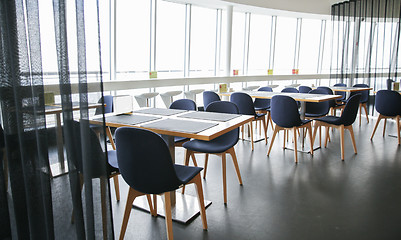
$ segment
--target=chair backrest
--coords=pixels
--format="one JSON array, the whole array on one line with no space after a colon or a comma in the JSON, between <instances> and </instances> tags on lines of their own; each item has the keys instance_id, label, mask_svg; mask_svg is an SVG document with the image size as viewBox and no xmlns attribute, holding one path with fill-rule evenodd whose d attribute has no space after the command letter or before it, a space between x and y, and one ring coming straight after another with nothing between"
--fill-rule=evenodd
<instances>
[{"instance_id":1,"label":"chair backrest","mask_svg":"<svg viewBox=\"0 0 401 240\"><path fill-rule=\"evenodd\" d=\"M252 99L248 94L240 92L236 92L230 95L230 101L236 104L239 110L239 113L242 114L247 115L251 115L256 116L256 113L254 108L254 104Z\"/></svg>"},{"instance_id":2,"label":"chair backrest","mask_svg":"<svg viewBox=\"0 0 401 240\"><path fill-rule=\"evenodd\" d=\"M177 189L181 183L178 178L174 169L169 149L163 139L157 134L147 130L129 127L120 127L115 131L117 156L120 172L122 176L129 186L138 191L148 194L159 194Z\"/></svg>"},{"instance_id":3,"label":"chair backrest","mask_svg":"<svg viewBox=\"0 0 401 240\"><path fill-rule=\"evenodd\" d=\"M217 101L209 104L206 109L207 112L217 112L222 113L239 114L239 110L236 104L226 101ZM223 141L229 145L233 146L238 142L239 136L239 128L237 128L216 138L214 141Z\"/></svg>"},{"instance_id":4,"label":"chair backrest","mask_svg":"<svg viewBox=\"0 0 401 240\"><path fill-rule=\"evenodd\" d=\"M174 101L170 106L169 108L172 109L192 110L196 111L196 104L193 100L189 99L181 99Z\"/></svg>"},{"instance_id":5,"label":"chair backrest","mask_svg":"<svg viewBox=\"0 0 401 240\"><path fill-rule=\"evenodd\" d=\"M104 104L105 104L104 108L105 114L108 113L110 113L114 111L113 108L113 96L109 95L106 95L101 98L99 99L98 103L102 103L102 98L104 99ZM103 114L102 113L102 108L100 107L98 108L96 108L95 115Z\"/></svg>"},{"instance_id":6,"label":"chair backrest","mask_svg":"<svg viewBox=\"0 0 401 240\"><path fill-rule=\"evenodd\" d=\"M219 96L216 92L212 91L204 91L203 94L203 100L205 110L206 108L210 103L215 101L219 101L221 100Z\"/></svg>"},{"instance_id":7,"label":"chair backrest","mask_svg":"<svg viewBox=\"0 0 401 240\"><path fill-rule=\"evenodd\" d=\"M80 122L72 121L73 135L74 142L73 147L74 147L72 161L77 168L78 172L83 173L83 165L86 164L86 169L90 168L91 176L92 178L96 178L106 174L106 166L105 160L106 162L105 154L103 151L98 138L95 132L90 128L88 128L89 134L89 141L88 146L90 147L89 154L88 163L83 162L82 154L81 136L82 138L81 131Z\"/></svg>"},{"instance_id":8,"label":"chair backrest","mask_svg":"<svg viewBox=\"0 0 401 240\"><path fill-rule=\"evenodd\" d=\"M329 101L325 101L317 103L311 102L306 102L306 113L314 114L325 115L328 113L330 108ZM312 90L308 93L313 94L326 94L326 91L320 88Z\"/></svg>"},{"instance_id":9,"label":"chair backrest","mask_svg":"<svg viewBox=\"0 0 401 240\"><path fill-rule=\"evenodd\" d=\"M296 126L300 126L302 123L298 110L298 106L295 100L292 98L288 96L278 95L272 97L271 104L271 115L273 122L282 127L288 127L288 128Z\"/></svg>"},{"instance_id":10,"label":"chair backrest","mask_svg":"<svg viewBox=\"0 0 401 240\"><path fill-rule=\"evenodd\" d=\"M339 117L339 122L341 122L344 126L348 126L354 123L354 122L356 118L359 106L361 95L362 94L356 94L352 96L351 95L347 102L340 118Z\"/></svg>"},{"instance_id":11,"label":"chair backrest","mask_svg":"<svg viewBox=\"0 0 401 240\"><path fill-rule=\"evenodd\" d=\"M324 86L320 86L316 89L320 89L321 90L323 94L332 95L334 95L332 90L331 89L331 88ZM329 102L329 107L333 107L336 106L336 100L331 100L327 101Z\"/></svg>"},{"instance_id":12,"label":"chair backrest","mask_svg":"<svg viewBox=\"0 0 401 240\"><path fill-rule=\"evenodd\" d=\"M351 92L350 96L355 95L359 93L361 94L361 98L360 101L361 103L365 103L368 102L369 96L369 90L364 90L366 91L355 92ZM367 88L370 87L366 84L355 84L353 87Z\"/></svg>"},{"instance_id":13,"label":"chair backrest","mask_svg":"<svg viewBox=\"0 0 401 240\"><path fill-rule=\"evenodd\" d=\"M254 102L254 107L261 107L266 108L270 107L270 99L266 99L256 98ZM257 90L260 91L273 92L272 88L270 87L262 87Z\"/></svg>"},{"instance_id":14,"label":"chair backrest","mask_svg":"<svg viewBox=\"0 0 401 240\"><path fill-rule=\"evenodd\" d=\"M282 90L281 92L298 93L300 92L295 88L293 87L288 87L283 89Z\"/></svg>"},{"instance_id":15,"label":"chair backrest","mask_svg":"<svg viewBox=\"0 0 401 240\"><path fill-rule=\"evenodd\" d=\"M346 92L340 91L335 91L335 95L340 95L343 97L339 99L337 100L345 100L346 98ZM338 84L334 84L333 86L338 87L346 87L346 84L342 83L336 83Z\"/></svg>"},{"instance_id":16,"label":"chair backrest","mask_svg":"<svg viewBox=\"0 0 401 240\"><path fill-rule=\"evenodd\" d=\"M387 90L392 90L392 83L395 81L391 79L388 79L386 80Z\"/></svg>"},{"instance_id":17,"label":"chair backrest","mask_svg":"<svg viewBox=\"0 0 401 240\"><path fill-rule=\"evenodd\" d=\"M302 93L308 93L313 89L311 87L307 86L299 86L299 92Z\"/></svg>"},{"instance_id":18,"label":"chair backrest","mask_svg":"<svg viewBox=\"0 0 401 240\"><path fill-rule=\"evenodd\" d=\"M375 100L375 105L377 112L378 112L383 115L388 116L394 116L401 115L401 96L398 92L390 90L381 90L377 92Z\"/></svg>"}]
</instances>

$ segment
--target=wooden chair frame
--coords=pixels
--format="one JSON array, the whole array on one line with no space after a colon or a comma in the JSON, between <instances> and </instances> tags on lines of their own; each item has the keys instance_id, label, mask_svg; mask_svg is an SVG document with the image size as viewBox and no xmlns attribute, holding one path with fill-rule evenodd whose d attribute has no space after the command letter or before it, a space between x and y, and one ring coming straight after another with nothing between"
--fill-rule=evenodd
<instances>
[{"instance_id":1,"label":"wooden chair frame","mask_svg":"<svg viewBox=\"0 0 401 240\"><path fill-rule=\"evenodd\" d=\"M124 215L119 238L120 240L124 239L125 234L129 219L132 208L132 205L136 197L143 196L141 195L146 195L152 216L157 216L157 205L152 206L152 202L149 194L142 193L130 187L127 198ZM198 173L191 181L186 184L195 184L197 191L199 208L202 221L203 229L206 230L208 229L207 223L202 186L200 173ZM162 194L164 198L165 218L166 225L167 239L172 240L173 238L172 218L171 213L171 207L170 192L166 192ZM154 195L154 199L157 197Z\"/></svg>"},{"instance_id":2,"label":"wooden chair frame","mask_svg":"<svg viewBox=\"0 0 401 240\"><path fill-rule=\"evenodd\" d=\"M395 118L397 123L397 129L398 145L400 145L401 144L400 131L400 115L394 116L387 116L380 114L379 115L376 123L372 134L370 140L372 140L374 136L380 121L383 119L384 119L383 133L383 137L385 136L385 132L387 120L388 119L390 118L391 119Z\"/></svg>"},{"instance_id":3,"label":"wooden chair frame","mask_svg":"<svg viewBox=\"0 0 401 240\"><path fill-rule=\"evenodd\" d=\"M265 115L261 117L259 117L249 122L249 127L251 140L252 148L252 152L254 149L253 131L253 127L252 124L253 122L262 121L263 123L264 129L265 141L267 146L267 125ZM244 124L241 128L242 135L242 139L244 139L244 126L245 126ZM270 114L269 115L270 117Z\"/></svg>"},{"instance_id":4,"label":"wooden chair frame","mask_svg":"<svg viewBox=\"0 0 401 240\"><path fill-rule=\"evenodd\" d=\"M297 133L298 129L305 128L308 130L308 136L309 134L311 148L310 151L311 155L313 155L313 150L312 131L312 127L311 122L309 122L305 124L304 125L290 128L287 128L279 126L276 123L270 146L267 155L268 157L270 153L276 136L279 131L284 130L293 130L294 146L295 159L295 163L298 163L297 148ZM283 149L285 149L285 138L284 136L284 140ZM285 136L285 132L284 135Z\"/></svg>"},{"instance_id":5,"label":"wooden chair frame","mask_svg":"<svg viewBox=\"0 0 401 240\"><path fill-rule=\"evenodd\" d=\"M227 204L227 199L226 168L226 154L230 154L232 158L235 168L239 183L242 187L242 180L238 163L235 152L234 147L232 147L226 151L222 153L213 153L214 155L218 155L222 157L222 170L223 184L223 188L224 204ZM185 165L188 166L190 157L191 155L194 165L197 166L197 164L196 159L194 154L197 153L203 153L201 152L197 152L189 150L186 149L185 158ZM209 154L206 153L205 159L204 174L203 178L205 179L206 177L207 167ZM185 191L185 185L183 189L182 190L183 195Z\"/></svg>"}]
</instances>

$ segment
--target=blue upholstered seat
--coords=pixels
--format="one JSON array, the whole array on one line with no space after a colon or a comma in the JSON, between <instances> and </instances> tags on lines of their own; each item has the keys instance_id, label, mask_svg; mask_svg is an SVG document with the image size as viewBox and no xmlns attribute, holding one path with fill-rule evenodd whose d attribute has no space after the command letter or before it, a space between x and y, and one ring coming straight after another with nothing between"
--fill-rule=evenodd
<instances>
[{"instance_id":1,"label":"blue upholstered seat","mask_svg":"<svg viewBox=\"0 0 401 240\"><path fill-rule=\"evenodd\" d=\"M207 168L208 158L208 154L222 154L222 161L223 169L225 169L226 159L225 153L231 154L234 164L236 168L237 175L240 183L242 186L242 181L235 153L234 146L238 141L239 137L239 129L237 128L214 139L210 141L192 140L183 144L183 146L186 150L185 165L188 165L190 156L191 156L196 164L194 153L206 153L204 173L205 178ZM218 101L210 103L207 107L205 111L212 112L229 113L236 114L240 113L239 112L238 108L234 103L225 101ZM224 203L227 203L227 195L225 181L226 176L223 174ZM223 171L225 174L225 170Z\"/></svg>"},{"instance_id":2,"label":"blue upholstered seat","mask_svg":"<svg viewBox=\"0 0 401 240\"><path fill-rule=\"evenodd\" d=\"M272 97L271 104L271 116L274 123L276 124L271 142L267 155L269 156L272 147L277 133L281 130L287 130L292 129L294 134L295 156L295 162L298 163L297 152L297 128L308 128L309 136L311 144L311 154L313 154L313 150L312 137L311 120L301 120L296 101L292 98L288 96L281 95L277 95Z\"/></svg>"},{"instance_id":3,"label":"blue upholstered seat","mask_svg":"<svg viewBox=\"0 0 401 240\"><path fill-rule=\"evenodd\" d=\"M182 185L191 183L195 183L197 187L198 201L200 205L203 227L207 229L204 201L200 173L203 168L185 166L173 164L169 149L162 138L157 134L147 130L128 127L121 127L116 130L116 135L117 157L122 177L130 187L128 194L123 223L121 228L120 239L124 237L133 202L136 197L147 194L163 194L165 199L164 204L165 208L167 232L168 238L172 240L173 234L171 224L171 214L170 191L176 190ZM152 215L157 215L157 207L153 208L150 199L149 195L147 195Z\"/></svg>"},{"instance_id":4,"label":"blue upholstered seat","mask_svg":"<svg viewBox=\"0 0 401 240\"><path fill-rule=\"evenodd\" d=\"M342 91L335 91L335 95L340 95L343 97L341 98L336 100L339 101L345 101L346 99L346 92ZM332 85L335 87L346 87L346 84L342 83L338 83L336 84Z\"/></svg>"},{"instance_id":5,"label":"blue upholstered seat","mask_svg":"<svg viewBox=\"0 0 401 240\"><path fill-rule=\"evenodd\" d=\"M310 118L318 118L324 116L328 114L330 108L329 103L329 101L324 101L322 102L317 103L311 102L306 102L306 104L305 117ZM312 94L326 94L326 91L318 88L318 89L311 90L309 93Z\"/></svg>"},{"instance_id":6,"label":"blue upholstered seat","mask_svg":"<svg viewBox=\"0 0 401 240\"><path fill-rule=\"evenodd\" d=\"M263 111L263 110L267 111L270 107L270 99L266 99L256 98L254 102L254 105L255 111ZM262 91L271 92L273 91L271 87L262 87L258 89L258 91Z\"/></svg>"},{"instance_id":7,"label":"blue upholstered seat","mask_svg":"<svg viewBox=\"0 0 401 240\"><path fill-rule=\"evenodd\" d=\"M369 124L369 120L367 107L367 103L369 99L369 90L364 90L366 91L352 92L351 91L350 97L357 94L361 94L361 97L359 107L359 125L361 125L361 117L362 107L364 108L366 116L367 121ZM370 87L366 84L355 84L353 87L365 88L369 88Z\"/></svg>"},{"instance_id":8,"label":"blue upholstered seat","mask_svg":"<svg viewBox=\"0 0 401 240\"><path fill-rule=\"evenodd\" d=\"M400 132L400 127L401 105L401 96L398 92L390 90L381 90L376 93L375 103L376 111L380 114L375 125L373 132L371 136L371 140L372 140L378 125L382 118L385 122L383 129L383 136L384 138L387 118L396 118L397 128L398 144L401 145Z\"/></svg>"}]
</instances>

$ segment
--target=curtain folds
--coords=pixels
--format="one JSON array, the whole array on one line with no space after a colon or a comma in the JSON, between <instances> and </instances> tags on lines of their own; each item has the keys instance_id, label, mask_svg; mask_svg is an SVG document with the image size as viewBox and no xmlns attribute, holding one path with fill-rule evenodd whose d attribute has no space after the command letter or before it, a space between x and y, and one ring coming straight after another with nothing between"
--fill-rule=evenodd
<instances>
[{"instance_id":1,"label":"curtain folds","mask_svg":"<svg viewBox=\"0 0 401 240\"><path fill-rule=\"evenodd\" d=\"M87 41L87 21L85 13L88 7L83 0L70 1L60 0L52 0L52 12L39 12L41 1L35 0L0 0L0 97L1 119L4 130L5 158L2 157L2 149L0 145L0 239L12 238L17 239L93 239L97 238L112 239L114 235L110 202L109 185L105 161L97 164L105 164L98 169L105 169L94 179L92 174L90 145L98 144L89 138L90 131L89 120L91 114L88 105L87 50L88 45L98 46L99 64L96 82L102 90L101 46L99 20L99 1L93 1L97 15L90 21L98 23L96 41ZM52 163L58 162L54 146L54 125L47 123L42 60L43 44L51 43L55 45L55 55L57 60L58 72L56 79L60 87L60 103L62 107L62 122L64 149L68 168L66 174L52 177ZM51 35L40 27L40 14L46 14L54 23L54 31ZM72 93L71 82L78 78L79 93ZM73 120L80 122L80 134L73 134ZM75 31L68 30L67 23L68 19L74 19ZM77 137L81 140L81 150L78 154L74 142ZM78 75L72 80L71 65L77 66ZM101 194L100 185L106 186L106 194ZM79 111L72 112L73 106L79 105ZM76 166L80 158L82 168ZM106 207L106 214L102 214L102 208ZM67 11L68 5L75 12ZM102 201L107 206L100 206ZM107 150L105 143L102 149Z\"/></svg>"},{"instance_id":2,"label":"curtain folds","mask_svg":"<svg viewBox=\"0 0 401 240\"><path fill-rule=\"evenodd\" d=\"M397 80L399 67L399 48L400 32L401 0L351 0L332 5L331 11L332 27L333 28L332 35L331 72L331 79L337 82L341 82L346 83L351 86L357 83L365 83L377 90L385 88L387 78Z\"/></svg>"}]
</instances>

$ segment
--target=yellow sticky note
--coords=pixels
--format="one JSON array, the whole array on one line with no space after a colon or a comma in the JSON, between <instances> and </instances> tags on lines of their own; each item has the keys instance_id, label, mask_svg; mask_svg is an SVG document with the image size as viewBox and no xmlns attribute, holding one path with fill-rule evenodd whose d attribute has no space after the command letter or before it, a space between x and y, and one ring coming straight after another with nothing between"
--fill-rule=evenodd
<instances>
[{"instance_id":1,"label":"yellow sticky note","mask_svg":"<svg viewBox=\"0 0 401 240\"><path fill-rule=\"evenodd\" d=\"M149 78L157 78L157 71L152 71L150 72L149 73Z\"/></svg>"},{"instance_id":2,"label":"yellow sticky note","mask_svg":"<svg viewBox=\"0 0 401 240\"><path fill-rule=\"evenodd\" d=\"M45 91L44 96L45 105L53 105L55 103L55 99L54 94L53 92L46 92Z\"/></svg>"},{"instance_id":3,"label":"yellow sticky note","mask_svg":"<svg viewBox=\"0 0 401 240\"><path fill-rule=\"evenodd\" d=\"M268 69L268 75L273 75L273 69Z\"/></svg>"},{"instance_id":4,"label":"yellow sticky note","mask_svg":"<svg viewBox=\"0 0 401 240\"><path fill-rule=\"evenodd\" d=\"M219 84L219 92L224 93L222 92L227 92L227 84L223 83L224 84Z\"/></svg>"}]
</instances>

